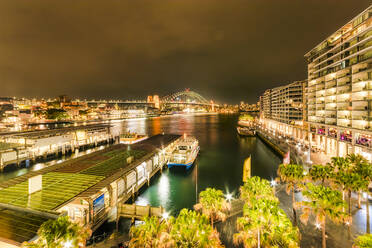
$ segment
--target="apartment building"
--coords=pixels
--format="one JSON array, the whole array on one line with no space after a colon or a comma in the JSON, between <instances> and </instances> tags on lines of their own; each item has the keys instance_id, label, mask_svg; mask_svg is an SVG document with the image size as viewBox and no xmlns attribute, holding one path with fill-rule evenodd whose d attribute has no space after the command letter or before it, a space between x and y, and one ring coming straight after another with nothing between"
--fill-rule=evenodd
<instances>
[{"instance_id":1,"label":"apartment building","mask_svg":"<svg viewBox=\"0 0 372 248\"><path fill-rule=\"evenodd\" d=\"M295 82L282 86L271 89L266 90L261 98L262 98L263 106L261 109L261 117L272 120L282 123L296 125L302 125L303 119L304 100L304 96L306 81L295 81Z\"/></svg>"},{"instance_id":2,"label":"apartment building","mask_svg":"<svg viewBox=\"0 0 372 248\"><path fill-rule=\"evenodd\" d=\"M307 121L309 125L310 142L328 154L343 156L350 153L360 153L371 160L372 132L372 29L372 5L328 37L305 55L308 66L307 111Z\"/></svg>"},{"instance_id":3,"label":"apartment building","mask_svg":"<svg viewBox=\"0 0 372 248\"><path fill-rule=\"evenodd\" d=\"M279 87L272 89L271 94L271 119L275 120L282 123L297 125L303 121L303 109L304 103L303 92L305 88L305 81L297 81L287 85Z\"/></svg>"},{"instance_id":4,"label":"apartment building","mask_svg":"<svg viewBox=\"0 0 372 248\"><path fill-rule=\"evenodd\" d=\"M265 91L262 97L262 113L264 118L271 118L271 89L269 89Z\"/></svg>"}]
</instances>

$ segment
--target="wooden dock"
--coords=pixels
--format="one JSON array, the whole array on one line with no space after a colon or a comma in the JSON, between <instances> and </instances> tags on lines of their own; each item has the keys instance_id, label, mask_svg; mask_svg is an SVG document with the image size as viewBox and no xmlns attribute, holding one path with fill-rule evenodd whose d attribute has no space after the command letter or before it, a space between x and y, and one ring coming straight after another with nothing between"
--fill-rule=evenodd
<instances>
[{"instance_id":1,"label":"wooden dock","mask_svg":"<svg viewBox=\"0 0 372 248\"><path fill-rule=\"evenodd\" d=\"M142 219L147 216L152 217L150 216L154 216L161 217L165 211L165 210L162 206L158 207L153 207L149 205L145 206L142 206L134 204L129 204L121 203L123 204L118 204L118 213L119 217L131 218L134 219Z\"/></svg>"}]
</instances>

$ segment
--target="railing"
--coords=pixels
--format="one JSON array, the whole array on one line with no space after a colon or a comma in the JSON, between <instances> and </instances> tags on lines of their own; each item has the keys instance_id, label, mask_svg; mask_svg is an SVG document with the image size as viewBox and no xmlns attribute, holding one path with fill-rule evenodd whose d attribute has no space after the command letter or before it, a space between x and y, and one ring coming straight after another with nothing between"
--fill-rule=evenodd
<instances>
[{"instance_id":1,"label":"railing","mask_svg":"<svg viewBox=\"0 0 372 248\"><path fill-rule=\"evenodd\" d=\"M161 217L164 212L165 212L164 208L160 206L160 207L143 206L138 205L134 204L120 204L119 207L119 215L124 217L133 218L138 218L140 219L146 216L156 216Z\"/></svg>"}]
</instances>

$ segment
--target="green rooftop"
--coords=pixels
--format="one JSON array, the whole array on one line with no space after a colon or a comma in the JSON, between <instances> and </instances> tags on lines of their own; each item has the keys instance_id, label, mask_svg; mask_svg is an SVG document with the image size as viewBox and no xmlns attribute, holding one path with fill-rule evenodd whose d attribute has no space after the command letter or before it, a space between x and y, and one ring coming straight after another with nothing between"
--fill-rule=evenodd
<instances>
[{"instance_id":1,"label":"green rooftop","mask_svg":"<svg viewBox=\"0 0 372 248\"><path fill-rule=\"evenodd\" d=\"M114 150L104 154L102 155L110 157L109 159L103 161L80 172L81 174L85 174L99 176L108 176L110 175L117 170L127 165L127 158L133 156L135 160L136 159L140 158L146 154L146 152L137 150L122 151L118 150Z\"/></svg>"},{"instance_id":2,"label":"green rooftop","mask_svg":"<svg viewBox=\"0 0 372 248\"><path fill-rule=\"evenodd\" d=\"M29 208L41 211L52 211L60 205L76 196L78 194L92 186L104 178L105 177L83 174L62 173L56 172L51 172L43 175L42 184L42 190L29 195L28 194L28 180L7 188L0 190L0 202L26 208Z\"/></svg>"},{"instance_id":3,"label":"green rooftop","mask_svg":"<svg viewBox=\"0 0 372 248\"><path fill-rule=\"evenodd\" d=\"M46 212L55 210L59 206L69 200L96 184L100 181L116 172L118 169L123 168L127 165L127 158L132 156L136 159L140 158L147 153L139 150L126 150L118 149L99 154L97 156L87 157L84 161L76 160L76 163L69 163L53 171L42 174L42 190L28 196L28 180L21 182L0 190L0 203L9 204L17 206ZM73 166L73 171L69 168Z\"/></svg>"}]
</instances>

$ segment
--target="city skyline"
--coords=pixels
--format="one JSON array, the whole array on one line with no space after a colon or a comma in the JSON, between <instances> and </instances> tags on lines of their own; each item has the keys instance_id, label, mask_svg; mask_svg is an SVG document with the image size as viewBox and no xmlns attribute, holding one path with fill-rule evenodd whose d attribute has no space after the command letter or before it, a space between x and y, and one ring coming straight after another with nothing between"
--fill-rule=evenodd
<instances>
[{"instance_id":1,"label":"city skyline","mask_svg":"<svg viewBox=\"0 0 372 248\"><path fill-rule=\"evenodd\" d=\"M309 3L294 4L290 1L245 2L237 1L226 3L182 1L175 3L163 2L157 5L150 2L131 3L124 1L100 5L93 1L89 6L81 2L65 3L54 3L38 1L20 6L10 1L2 1L0 11L5 21L0 24L3 31L3 39L0 39L0 50L3 55L0 61L0 71L3 96L32 97L54 97L65 93L74 98L137 99L152 94L164 95L186 88L199 92L207 98L222 102L237 103L241 100L252 103L256 102L265 89L279 86L286 83L307 78L304 54L344 23L349 20L368 6L369 1L338 1L336 6L333 1L313 1Z\"/></svg>"}]
</instances>

